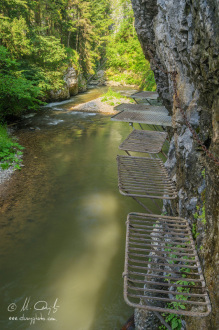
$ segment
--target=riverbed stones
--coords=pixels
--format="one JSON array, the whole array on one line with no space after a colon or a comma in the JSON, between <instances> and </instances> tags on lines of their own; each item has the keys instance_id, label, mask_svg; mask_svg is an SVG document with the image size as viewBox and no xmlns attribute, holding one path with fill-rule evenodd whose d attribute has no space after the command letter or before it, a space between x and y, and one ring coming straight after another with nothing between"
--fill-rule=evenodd
<instances>
[{"instance_id":1,"label":"riverbed stones","mask_svg":"<svg viewBox=\"0 0 219 330\"><path fill-rule=\"evenodd\" d=\"M71 108L71 110L76 111L88 112L95 113L115 114L119 112L115 110L114 111L114 107L119 104L125 102L129 102L129 100L124 98L118 99L114 98L109 102L101 100L103 99L103 97L99 97L99 98L93 100L82 104L77 105Z\"/></svg>"}]
</instances>

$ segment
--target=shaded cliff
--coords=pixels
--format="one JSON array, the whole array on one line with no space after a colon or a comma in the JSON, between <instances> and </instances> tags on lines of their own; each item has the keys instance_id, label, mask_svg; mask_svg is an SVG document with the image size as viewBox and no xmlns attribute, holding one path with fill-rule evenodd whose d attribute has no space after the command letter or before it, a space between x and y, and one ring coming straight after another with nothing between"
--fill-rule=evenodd
<instances>
[{"instance_id":1,"label":"shaded cliff","mask_svg":"<svg viewBox=\"0 0 219 330\"><path fill-rule=\"evenodd\" d=\"M186 320L186 329L217 329L218 324L217 305L217 284L219 257L218 240L218 230L217 226L219 206L219 177L218 166L206 154L194 139L178 107L174 93L173 82L170 75L164 72L171 71L176 71L177 92L180 102L180 106L185 112L190 123L208 150L219 159L219 141L218 137L219 113L219 84L218 80L219 62L219 4L217 0L132 0L135 17L135 25L145 56L150 62L156 78L158 92L164 103L173 117L173 128L170 132L171 140L169 155L166 165L176 183L179 194L177 201L165 204L166 209L170 215L178 215L188 219L191 225L204 272L212 304L212 314L206 318L191 318ZM145 324L146 314L136 313L136 319L137 329L153 329ZM154 329L158 328L154 324Z\"/></svg>"}]
</instances>

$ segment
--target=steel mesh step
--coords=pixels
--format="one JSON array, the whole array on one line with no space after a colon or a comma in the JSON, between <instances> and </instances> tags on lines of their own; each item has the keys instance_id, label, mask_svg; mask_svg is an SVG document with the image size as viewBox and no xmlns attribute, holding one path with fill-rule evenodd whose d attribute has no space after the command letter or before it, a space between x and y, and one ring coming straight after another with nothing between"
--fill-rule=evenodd
<instances>
[{"instance_id":1,"label":"steel mesh step","mask_svg":"<svg viewBox=\"0 0 219 330\"><path fill-rule=\"evenodd\" d=\"M122 143L119 147L119 149L124 150L136 152L151 153L159 153L162 149L162 148L167 136L167 133L163 132L151 131L137 130L133 130L130 134Z\"/></svg>"},{"instance_id":2,"label":"steel mesh step","mask_svg":"<svg viewBox=\"0 0 219 330\"><path fill-rule=\"evenodd\" d=\"M211 304L206 290L204 277L202 272L189 225L187 220L180 218L138 213L129 213L127 221L126 244L125 258L124 283L124 296L125 300L130 306L155 311L194 316L207 316L211 311Z\"/></svg>"},{"instance_id":3,"label":"steel mesh step","mask_svg":"<svg viewBox=\"0 0 219 330\"><path fill-rule=\"evenodd\" d=\"M157 92L141 91L143 92L138 92L134 94L131 95L132 98L137 99L147 99L147 98L156 100L159 96Z\"/></svg>"},{"instance_id":4,"label":"steel mesh step","mask_svg":"<svg viewBox=\"0 0 219 330\"><path fill-rule=\"evenodd\" d=\"M171 179L170 179L161 159L153 159L144 157L122 156L117 156L118 170L118 184L120 193L126 196L137 197L141 197L165 199L175 199L177 196L177 192L174 184Z\"/></svg>"},{"instance_id":5,"label":"steel mesh step","mask_svg":"<svg viewBox=\"0 0 219 330\"><path fill-rule=\"evenodd\" d=\"M124 110L111 117L111 120L116 121L130 122L137 123L148 124L166 126L172 126L172 118L166 114L156 112L148 111L126 111Z\"/></svg>"},{"instance_id":6,"label":"steel mesh step","mask_svg":"<svg viewBox=\"0 0 219 330\"><path fill-rule=\"evenodd\" d=\"M163 106L157 106L141 104L133 104L123 103L119 105L115 107L114 106L114 110L121 111L147 111L164 114L168 115L168 110Z\"/></svg>"}]
</instances>

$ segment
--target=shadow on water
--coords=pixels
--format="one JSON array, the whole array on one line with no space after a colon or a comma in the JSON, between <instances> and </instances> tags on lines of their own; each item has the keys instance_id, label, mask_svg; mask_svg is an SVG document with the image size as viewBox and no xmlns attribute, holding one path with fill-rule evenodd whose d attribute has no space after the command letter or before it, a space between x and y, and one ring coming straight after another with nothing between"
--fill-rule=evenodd
<instances>
[{"instance_id":1,"label":"shadow on water","mask_svg":"<svg viewBox=\"0 0 219 330\"><path fill-rule=\"evenodd\" d=\"M145 211L131 199L120 195L117 186L117 173L116 156L118 152L118 146L132 130L127 124L111 122L109 117L91 114L78 114L70 115L67 110L60 111L44 109L40 114L26 118L18 134L21 142L26 148L24 158L25 166L20 173L15 173L12 179L7 185L7 192L2 192L0 257L1 289L1 314L0 329L21 329L46 330L50 329L81 330L100 330L119 329L133 311L123 301L123 283L122 276L124 261L125 233L125 221L128 213L132 211ZM9 320L9 317L19 317L33 318L37 316L40 320L23 320ZM25 311L21 310L26 298L31 299ZM58 297L57 310L52 307L50 315L47 307L53 306ZM16 304L16 309L8 311L8 306L13 307L12 302ZM53 316L57 321L47 319ZM156 209L151 205L152 210L156 213ZM35 303L44 300L39 304L35 307Z\"/></svg>"}]
</instances>

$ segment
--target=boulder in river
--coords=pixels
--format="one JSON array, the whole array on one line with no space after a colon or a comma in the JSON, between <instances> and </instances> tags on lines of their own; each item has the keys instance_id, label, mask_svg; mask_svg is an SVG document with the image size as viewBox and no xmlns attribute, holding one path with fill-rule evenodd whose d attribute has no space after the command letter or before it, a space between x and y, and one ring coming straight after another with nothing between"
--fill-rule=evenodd
<instances>
[{"instance_id":1,"label":"boulder in river","mask_svg":"<svg viewBox=\"0 0 219 330\"><path fill-rule=\"evenodd\" d=\"M72 65L70 68L69 66L63 77L64 82L63 86L59 89L53 89L49 91L48 90L47 96L45 101L50 102L58 101L62 101L70 98L70 97L78 94L78 74L74 67Z\"/></svg>"},{"instance_id":2,"label":"boulder in river","mask_svg":"<svg viewBox=\"0 0 219 330\"><path fill-rule=\"evenodd\" d=\"M66 83L69 90L70 97L78 94L78 74L74 67L72 66L68 68L66 74L64 76L64 80Z\"/></svg>"},{"instance_id":3,"label":"boulder in river","mask_svg":"<svg viewBox=\"0 0 219 330\"><path fill-rule=\"evenodd\" d=\"M67 84L66 83L63 87L58 90L50 90L48 93L48 97L46 101L52 102L53 101L62 101L70 98L70 94L69 89Z\"/></svg>"},{"instance_id":4,"label":"boulder in river","mask_svg":"<svg viewBox=\"0 0 219 330\"><path fill-rule=\"evenodd\" d=\"M92 80L88 82L90 83L88 84L97 86L106 85L106 80L105 71L103 70L99 70L92 79Z\"/></svg>"}]
</instances>

